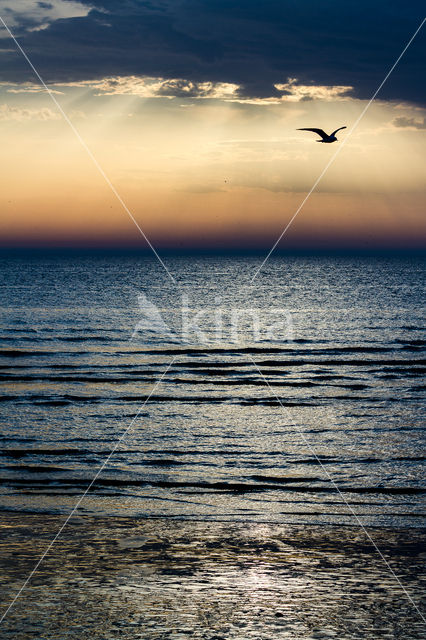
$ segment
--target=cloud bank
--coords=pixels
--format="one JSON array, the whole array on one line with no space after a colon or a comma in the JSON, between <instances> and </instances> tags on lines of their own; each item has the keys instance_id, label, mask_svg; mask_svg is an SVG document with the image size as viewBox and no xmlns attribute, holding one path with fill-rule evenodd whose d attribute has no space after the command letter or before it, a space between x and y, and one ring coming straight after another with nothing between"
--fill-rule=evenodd
<instances>
[{"instance_id":1,"label":"cloud bank","mask_svg":"<svg viewBox=\"0 0 426 640\"><path fill-rule=\"evenodd\" d=\"M319 3L313 0L296 3L290 0L159 0L92 0L85 2L15 2L0 0L0 14L14 29L25 49L45 80L50 83L90 81L95 82L113 78L161 79L162 84L155 89L156 95L162 92L167 96L181 93L198 97L226 94L238 86L238 97L247 99L300 100L340 98L353 86L352 95L364 99L371 96L423 18L423 4L416 0L410 3L410 10L400 2L373 3L362 0L337 4L329 0ZM425 62L424 35L421 31L380 93L380 98L421 104L426 101L426 89L421 79ZM20 53L3 49L0 53L0 81L27 82L34 80ZM138 85L141 92L155 90L144 81ZM289 79L299 78L296 85Z\"/></svg>"}]
</instances>

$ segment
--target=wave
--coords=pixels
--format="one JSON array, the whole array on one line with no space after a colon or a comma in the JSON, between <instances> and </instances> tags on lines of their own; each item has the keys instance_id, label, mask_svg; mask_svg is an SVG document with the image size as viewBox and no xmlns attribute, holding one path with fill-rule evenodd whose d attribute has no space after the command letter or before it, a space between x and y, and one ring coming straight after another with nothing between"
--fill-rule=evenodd
<instances>
[{"instance_id":1,"label":"wave","mask_svg":"<svg viewBox=\"0 0 426 640\"><path fill-rule=\"evenodd\" d=\"M89 449L67 448L4 448L0 450L0 455L16 458L19 458L28 455L60 455L81 456L92 455L98 452Z\"/></svg>"},{"instance_id":2,"label":"wave","mask_svg":"<svg viewBox=\"0 0 426 640\"><path fill-rule=\"evenodd\" d=\"M274 359L260 360L256 360L256 364L260 367L294 367L310 365L315 367L333 365L342 366L399 366L403 367L422 366L426 365L426 359L420 358L406 360L402 358L368 359L357 359L353 358L349 359L315 359L311 358L283 359L278 360ZM227 369L232 368L236 370L242 367L253 368L253 362L247 360L243 361L231 362L191 361L186 360L183 362L177 362L173 363L173 368L178 368L199 369L208 371L211 369ZM310 355L314 355L312 351Z\"/></svg>"},{"instance_id":3,"label":"wave","mask_svg":"<svg viewBox=\"0 0 426 640\"><path fill-rule=\"evenodd\" d=\"M95 404L114 404L118 402L141 403L186 403L191 404L195 403L214 404L221 404L226 403L246 405L285 406L316 406L316 403L307 400L293 399L282 399L279 401L271 397L248 398L243 397L198 395L137 395L93 396L66 395L55 398L32 394L30 395L6 395L0 396L0 402L13 402L21 404L33 404L39 406L65 406L68 404L80 403ZM348 399L366 399L349 396L341 396L341 398Z\"/></svg>"},{"instance_id":4,"label":"wave","mask_svg":"<svg viewBox=\"0 0 426 640\"><path fill-rule=\"evenodd\" d=\"M9 376L0 374L0 381L15 382L32 382L32 381L57 383L62 382L72 382L76 383L83 382L99 382L105 384L125 384L137 382L150 383L155 383L158 379L155 375L147 376L130 376L124 375L120 377L98 376L83 376L79 375L73 376L67 376L19 375ZM225 387L234 386L246 387L247 386L264 387L265 383L262 379L258 380L254 379L236 377L232 378L210 379L209 377L197 378L182 378L174 377L169 381L174 384L185 385L208 385ZM363 383L343 384L336 383L331 384L315 379L314 381L308 380L299 381L279 380L268 380L268 386L295 388L306 388L330 386L355 390L369 389L369 385Z\"/></svg>"},{"instance_id":5,"label":"wave","mask_svg":"<svg viewBox=\"0 0 426 640\"><path fill-rule=\"evenodd\" d=\"M37 357L54 356L58 355L63 356L70 356L70 353L66 351L35 350L9 349L0 349L0 357L8 357L12 358L25 357ZM91 351L72 351L72 355L91 355Z\"/></svg>"},{"instance_id":6,"label":"wave","mask_svg":"<svg viewBox=\"0 0 426 640\"><path fill-rule=\"evenodd\" d=\"M395 461L414 462L421 462L426 460L426 456L408 456L386 457L382 458L373 456L361 457L341 456L341 457L322 455L311 457L291 459L275 450L237 449L192 449L188 448L180 449L173 448L157 449L120 449L117 455L143 454L147 456L152 455L156 456L160 455L198 457L231 457L250 456L257 460L258 456L278 456L282 458L285 465L318 465L318 460L323 464L354 464L391 463ZM0 449L0 455L5 457L20 458L26 456L91 456L107 456L115 442L102 440L109 443L112 447L101 450L73 447L34 447L4 448ZM177 464L195 464L191 461L180 461L161 458L148 458L141 460L137 460L134 464L159 466ZM196 465L200 464L198 459Z\"/></svg>"},{"instance_id":7,"label":"wave","mask_svg":"<svg viewBox=\"0 0 426 640\"><path fill-rule=\"evenodd\" d=\"M298 480L274 481L265 480L258 482L241 482L219 481L214 482L200 481L185 481L144 478L138 479L122 478L98 478L94 487L150 487L176 489L197 489L207 491L238 493L273 491L300 493L334 493L357 494L408 495L414 495L426 493L426 489L422 487L412 486L339 486L338 492L334 486L312 486L298 484ZM92 480L88 478L71 478L57 477L55 479L43 478L31 479L30 488L34 490L38 487L77 487L86 488ZM28 480L24 478L0 477L0 484L18 488L29 484ZM306 478L302 481L316 482L320 479ZM292 482L296 485L292 487Z\"/></svg>"},{"instance_id":8,"label":"wave","mask_svg":"<svg viewBox=\"0 0 426 640\"><path fill-rule=\"evenodd\" d=\"M6 465L2 468L6 470L25 472L30 473L41 473L62 472L66 470L63 468L53 466L33 465L28 465L22 464L24 465Z\"/></svg>"}]
</instances>

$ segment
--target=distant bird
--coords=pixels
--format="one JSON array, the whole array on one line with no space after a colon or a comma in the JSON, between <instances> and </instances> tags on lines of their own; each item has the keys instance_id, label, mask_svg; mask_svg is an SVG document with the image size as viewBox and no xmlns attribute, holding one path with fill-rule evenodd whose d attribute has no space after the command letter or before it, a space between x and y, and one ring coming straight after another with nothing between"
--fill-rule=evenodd
<instances>
[{"instance_id":1,"label":"distant bird","mask_svg":"<svg viewBox=\"0 0 426 640\"><path fill-rule=\"evenodd\" d=\"M301 128L297 130L310 131L316 133L322 138L321 140L317 140L317 142L327 143L331 143L335 141L337 141L336 135L335 134L339 131L348 127L344 126L339 128L334 131L329 135L325 133L322 129L316 128Z\"/></svg>"}]
</instances>

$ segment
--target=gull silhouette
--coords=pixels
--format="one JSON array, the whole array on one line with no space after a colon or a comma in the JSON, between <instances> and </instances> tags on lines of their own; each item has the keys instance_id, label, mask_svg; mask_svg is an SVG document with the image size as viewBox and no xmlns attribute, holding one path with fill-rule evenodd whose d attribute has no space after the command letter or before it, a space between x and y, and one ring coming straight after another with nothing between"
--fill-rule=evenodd
<instances>
[{"instance_id":1,"label":"gull silhouette","mask_svg":"<svg viewBox=\"0 0 426 640\"><path fill-rule=\"evenodd\" d=\"M301 128L297 130L310 131L316 133L322 138L321 140L317 140L317 142L327 143L331 143L338 140L337 139L335 135L335 134L342 129L348 128L345 126L339 128L334 131L329 135L325 133L322 129L316 128Z\"/></svg>"}]
</instances>

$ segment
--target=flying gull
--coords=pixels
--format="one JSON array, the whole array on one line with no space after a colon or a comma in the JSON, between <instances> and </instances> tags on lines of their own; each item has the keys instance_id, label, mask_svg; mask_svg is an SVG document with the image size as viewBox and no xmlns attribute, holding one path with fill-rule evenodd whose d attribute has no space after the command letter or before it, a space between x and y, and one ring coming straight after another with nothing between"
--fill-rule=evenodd
<instances>
[{"instance_id":1,"label":"flying gull","mask_svg":"<svg viewBox=\"0 0 426 640\"><path fill-rule=\"evenodd\" d=\"M297 130L310 131L311 131L318 134L322 139L321 140L317 140L317 142L327 143L331 143L337 140L335 134L342 129L348 128L345 126L339 128L334 131L329 135L325 133L322 129L316 128L302 128Z\"/></svg>"}]
</instances>

